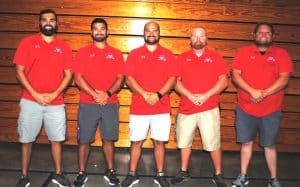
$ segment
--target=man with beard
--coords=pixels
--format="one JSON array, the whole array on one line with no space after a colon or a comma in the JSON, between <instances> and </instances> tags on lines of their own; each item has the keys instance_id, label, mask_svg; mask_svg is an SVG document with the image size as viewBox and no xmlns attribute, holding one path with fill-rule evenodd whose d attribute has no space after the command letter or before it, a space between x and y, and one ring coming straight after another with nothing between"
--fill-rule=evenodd
<instances>
[{"instance_id":1,"label":"man with beard","mask_svg":"<svg viewBox=\"0 0 300 187\"><path fill-rule=\"evenodd\" d=\"M220 121L219 106L220 94L226 87L228 83L228 70L223 58L216 52L206 47L207 43L207 38L205 30L201 27L196 27L191 30L190 43L192 49L182 54L178 57L179 69L179 74L175 88L177 92L181 95L181 99L175 128L177 144L181 154L181 167L179 172L171 181L172 184L179 184L190 178L188 168L190 157L192 151L191 147L194 139L195 131L198 127L200 131L203 147L204 150L209 151L215 170L213 177L213 182L219 187L227 186L222 178L220 132Z\"/></svg>"},{"instance_id":2,"label":"man with beard","mask_svg":"<svg viewBox=\"0 0 300 187\"><path fill-rule=\"evenodd\" d=\"M126 73L127 77L126 82L132 91L132 103L130 109L130 119L129 123L131 146L130 163L129 172L122 184L123 187L131 186L139 182L139 178L136 172L137 167L141 154L142 146L145 139L146 139L149 127L151 131L151 136L154 146L154 154L156 165L157 174L154 177L154 182L160 186L165 187L169 186L164 173L165 142L168 141L169 137L171 121L170 116L170 109L169 92L173 87L175 83L177 74L174 56L171 51L159 45L160 33L160 28L158 24L154 22L150 22L144 25L144 37L145 45L134 50L129 53L126 63Z\"/></svg>"},{"instance_id":3,"label":"man with beard","mask_svg":"<svg viewBox=\"0 0 300 187\"><path fill-rule=\"evenodd\" d=\"M258 23L254 30L254 45L247 46L239 49L233 60L232 67L232 74L234 83L238 86L238 101L236 111L236 120L237 142L242 143L241 150L241 172L235 181L231 182L233 187L241 187L246 186L249 182L247 172L252 153L252 148L257 132L259 132L260 138L260 144L264 149L265 156L271 177L269 181L269 187L277 187L281 186L277 178L277 153L275 145L280 126L281 112L284 90L288 82L290 74L294 71L289 54L283 49L276 46L272 45L274 34L274 29L272 25L268 23Z\"/></svg>"},{"instance_id":4,"label":"man with beard","mask_svg":"<svg viewBox=\"0 0 300 187\"><path fill-rule=\"evenodd\" d=\"M69 186L69 182L66 177L62 174L61 163L61 142L65 140L66 136L66 122L65 107L63 97L63 92L69 83L72 76L71 70L72 52L69 46L58 38L56 36L58 26L56 13L50 9L45 9L40 12L39 19L40 33L33 35L22 40L17 49L14 59L16 66L17 77L23 88L22 97L20 103L20 112L18 122L18 128L19 140L22 144L22 177L15 186L18 187L28 187L30 184L28 175L28 171L32 149L32 144L40 132L43 122L49 140L51 144L52 155L55 168L55 174L52 181L60 186Z\"/></svg>"},{"instance_id":5,"label":"man with beard","mask_svg":"<svg viewBox=\"0 0 300 187\"><path fill-rule=\"evenodd\" d=\"M99 124L103 148L103 152L106 163L106 170L104 178L110 185L117 185L120 183L116 175L114 168L114 142L118 140L119 128L119 106L117 93L123 84L124 77L122 73L122 67L124 64L124 60L121 52L107 44L108 30L107 22L101 18L95 18L91 24L91 36L94 43L82 48L77 52L73 70L75 74L74 79L80 90L80 100L78 112L78 139L79 147L78 151L79 167L79 173L74 183L74 187L79 187L84 186L88 179L86 171L86 166L90 149L90 145L94 140L96 128Z\"/></svg>"}]
</instances>

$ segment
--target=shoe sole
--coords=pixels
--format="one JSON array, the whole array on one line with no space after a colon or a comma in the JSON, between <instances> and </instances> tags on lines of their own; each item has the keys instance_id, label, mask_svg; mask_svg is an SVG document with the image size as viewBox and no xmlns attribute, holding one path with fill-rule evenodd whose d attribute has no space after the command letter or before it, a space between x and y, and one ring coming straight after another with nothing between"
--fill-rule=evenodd
<instances>
[{"instance_id":1,"label":"shoe sole","mask_svg":"<svg viewBox=\"0 0 300 187\"><path fill-rule=\"evenodd\" d=\"M53 184L54 183L58 185L60 187L68 187L70 186L65 186L60 184L57 180L53 179L51 180Z\"/></svg>"},{"instance_id":2,"label":"shoe sole","mask_svg":"<svg viewBox=\"0 0 300 187\"><path fill-rule=\"evenodd\" d=\"M137 179L131 183L128 187L131 187L136 184L139 183L139 179Z\"/></svg>"},{"instance_id":3,"label":"shoe sole","mask_svg":"<svg viewBox=\"0 0 300 187\"><path fill-rule=\"evenodd\" d=\"M232 187L246 187L249 183L249 181L247 181L247 182L241 185L238 185L232 184Z\"/></svg>"},{"instance_id":4,"label":"shoe sole","mask_svg":"<svg viewBox=\"0 0 300 187\"><path fill-rule=\"evenodd\" d=\"M159 185L159 187L162 187L159 182L155 179L153 179L155 183Z\"/></svg>"},{"instance_id":5,"label":"shoe sole","mask_svg":"<svg viewBox=\"0 0 300 187\"><path fill-rule=\"evenodd\" d=\"M104 176L104 178L108 183L109 185L114 186L120 185L120 181L118 184L111 183L108 177L106 176Z\"/></svg>"},{"instance_id":6,"label":"shoe sole","mask_svg":"<svg viewBox=\"0 0 300 187\"><path fill-rule=\"evenodd\" d=\"M189 180L190 178L191 177L187 177L182 180L183 181L177 182L172 182L172 181L171 179L171 184L174 185L178 185L184 183L184 182Z\"/></svg>"},{"instance_id":7,"label":"shoe sole","mask_svg":"<svg viewBox=\"0 0 300 187\"><path fill-rule=\"evenodd\" d=\"M82 185L75 185L75 184L72 186L77 187L85 187L85 183L88 181L88 177L86 177L85 180L84 180Z\"/></svg>"}]
</instances>

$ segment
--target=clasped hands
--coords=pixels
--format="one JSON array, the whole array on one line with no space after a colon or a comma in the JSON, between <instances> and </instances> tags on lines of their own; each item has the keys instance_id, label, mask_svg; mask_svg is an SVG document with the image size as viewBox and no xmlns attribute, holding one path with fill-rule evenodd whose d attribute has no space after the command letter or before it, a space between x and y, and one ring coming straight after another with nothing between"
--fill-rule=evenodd
<instances>
[{"instance_id":1,"label":"clasped hands","mask_svg":"<svg viewBox=\"0 0 300 187\"><path fill-rule=\"evenodd\" d=\"M37 102L38 103L41 105L46 106L50 104L50 103L59 95L54 92L51 93L35 93L32 95L33 97Z\"/></svg>"},{"instance_id":2,"label":"clasped hands","mask_svg":"<svg viewBox=\"0 0 300 187\"><path fill-rule=\"evenodd\" d=\"M209 97L207 94L189 94L187 97L193 104L199 106L206 102Z\"/></svg>"},{"instance_id":3,"label":"clasped hands","mask_svg":"<svg viewBox=\"0 0 300 187\"><path fill-rule=\"evenodd\" d=\"M259 103L259 102L263 101L263 100L267 95L265 90L253 90L252 92L251 90L250 96L250 100L255 103Z\"/></svg>"},{"instance_id":4,"label":"clasped hands","mask_svg":"<svg viewBox=\"0 0 300 187\"><path fill-rule=\"evenodd\" d=\"M159 100L159 98L156 92L144 92L142 95L142 96L146 102L148 104L152 106L156 104Z\"/></svg>"},{"instance_id":5,"label":"clasped hands","mask_svg":"<svg viewBox=\"0 0 300 187\"><path fill-rule=\"evenodd\" d=\"M102 106L107 104L107 101L109 97L105 91L97 90L97 89L95 90L96 94L92 96L94 97L93 98L96 103L100 105L102 105Z\"/></svg>"}]
</instances>

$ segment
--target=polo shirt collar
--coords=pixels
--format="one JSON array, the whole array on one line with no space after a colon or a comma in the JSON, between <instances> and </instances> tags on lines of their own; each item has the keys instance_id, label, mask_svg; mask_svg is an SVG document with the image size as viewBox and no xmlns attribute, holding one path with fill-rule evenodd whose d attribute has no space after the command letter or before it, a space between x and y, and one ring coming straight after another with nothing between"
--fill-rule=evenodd
<instances>
[{"instance_id":1,"label":"polo shirt collar","mask_svg":"<svg viewBox=\"0 0 300 187\"><path fill-rule=\"evenodd\" d=\"M252 51L255 53L260 53L257 46L254 44L251 46ZM266 54L273 53L274 51L274 46L272 45L267 49Z\"/></svg>"}]
</instances>

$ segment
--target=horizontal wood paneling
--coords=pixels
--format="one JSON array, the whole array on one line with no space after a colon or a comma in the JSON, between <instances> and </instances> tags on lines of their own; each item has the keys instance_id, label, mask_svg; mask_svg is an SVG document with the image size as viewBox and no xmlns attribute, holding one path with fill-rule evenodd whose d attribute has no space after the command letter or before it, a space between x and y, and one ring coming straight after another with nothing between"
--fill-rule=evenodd
<instances>
[{"instance_id":1,"label":"horizontal wood paneling","mask_svg":"<svg viewBox=\"0 0 300 187\"><path fill-rule=\"evenodd\" d=\"M151 19L160 24L161 29L160 36L177 37L190 37L190 29L196 26L201 26L205 28L209 38L219 39L252 40L252 34L255 24L246 23L246 24L227 22L218 22L216 23L208 21L165 20L157 19ZM35 32L39 30L38 21L38 15L17 15L5 14L0 16L0 31L21 31ZM104 17L108 23L109 27L109 33L115 35L143 35L143 27L145 23L149 21L149 19L135 18L126 18ZM59 32L66 33L90 33L90 24L94 17L70 16L59 16ZM282 42L289 41L300 42L300 31L297 26L291 25L279 25L275 26L276 32L276 41L280 41Z\"/></svg>"},{"instance_id":2,"label":"horizontal wood paneling","mask_svg":"<svg viewBox=\"0 0 300 187\"><path fill-rule=\"evenodd\" d=\"M13 1L5 0L0 2L0 12L7 13L36 13L45 8L53 8L60 14L76 15L107 16L130 17L164 18L179 19L197 19L201 20L224 21L249 22L257 22L258 20L262 20L272 22L276 21L276 22L284 24L297 24L300 22L299 7L292 4L283 9L282 7L268 7L267 12L265 6L250 5L239 5L239 3L231 4L198 4L182 3L178 4L170 2L155 3L150 2L109 1L92 1L70 0L61 1L59 0L54 0L45 2L36 0L27 0L25 4L23 0L15 0Z\"/></svg>"},{"instance_id":3,"label":"horizontal wood paneling","mask_svg":"<svg viewBox=\"0 0 300 187\"><path fill-rule=\"evenodd\" d=\"M237 49L243 46L251 44L250 42L244 41L215 40L209 40L209 47L219 52L222 56L229 57L233 57L235 54ZM134 36L114 36L109 36L108 40L109 44L119 49L123 52L129 52L133 49L142 45L144 41L142 37ZM179 38L164 38L162 37L160 41L161 45L166 47L171 50L175 54L180 54L184 52L189 49L189 39ZM82 47L90 43L91 39L89 34L61 34L60 37L70 45L73 50L77 50ZM2 38L2 42L0 44L0 48L16 48L19 43L24 36L28 36L31 34L18 33L14 32L0 33L0 38ZM282 47L288 50L291 56L295 60L300 60L300 45L294 44L278 43L278 46Z\"/></svg>"},{"instance_id":4,"label":"horizontal wood paneling","mask_svg":"<svg viewBox=\"0 0 300 187\"><path fill-rule=\"evenodd\" d=\"M144 23L150 20L158 22L161 28L161 44L171 50L177 55L189 49L189 29L195 26L203 26L207 31L209 38L208 46L216 50L225 58L227 65L231 66L232 59L238 48L252 43L252 31L256 22L267 21L275 24L276 35L274 43L288 50L294 62L295 71L286 90L286 96L284 100L283 115L278 143L279 151L300 152L300 107L300 10L300 1L293 0L289 1L271 0L243 0L239 1L225 0L152 0L145 1L133 0L108 1L54 0L50 1L26 0L2 0L0 6L0 141L16 142L18 138L16 133L19 108L18 104L22 90L15 77L15 66L12 62L15 50L21 39L38 31L38 14L41 9L52 8L59 14L59 36L71 46L74 54L80 48L90 43L90 22L95 17L104 17L109 25L110 36L108 40L109 44L121 50L125 59L129 51L143 44L142 34ZM234 122L235 118L236 94L236 89L231 82L221 97L221 102L222 150L239 150L240 145L236 143ZM78 90L73 83L66 91L65 97L68 120L68 139L65 144L76 144L77 124L77 112L79 99ZM130 147L128 126L129 114L129 107L131 103L131 92L125 85L119 94L120 102L120 123L119 140L115 145L119 147ZM174 125L180 100L176 92L171 92L171 118ZM176 148L173 126L167 148ZM197 132L193 146L194 149L202 149L199 132ZM36 142L41 143L48 143L44 129ZM94 145L101 145L99 132L97 131ZM144 143L144 147L152 147L152 143L149 139ZM262 150L259 146L256 138L255 150Z\"/></svg>"}]
</instances>

